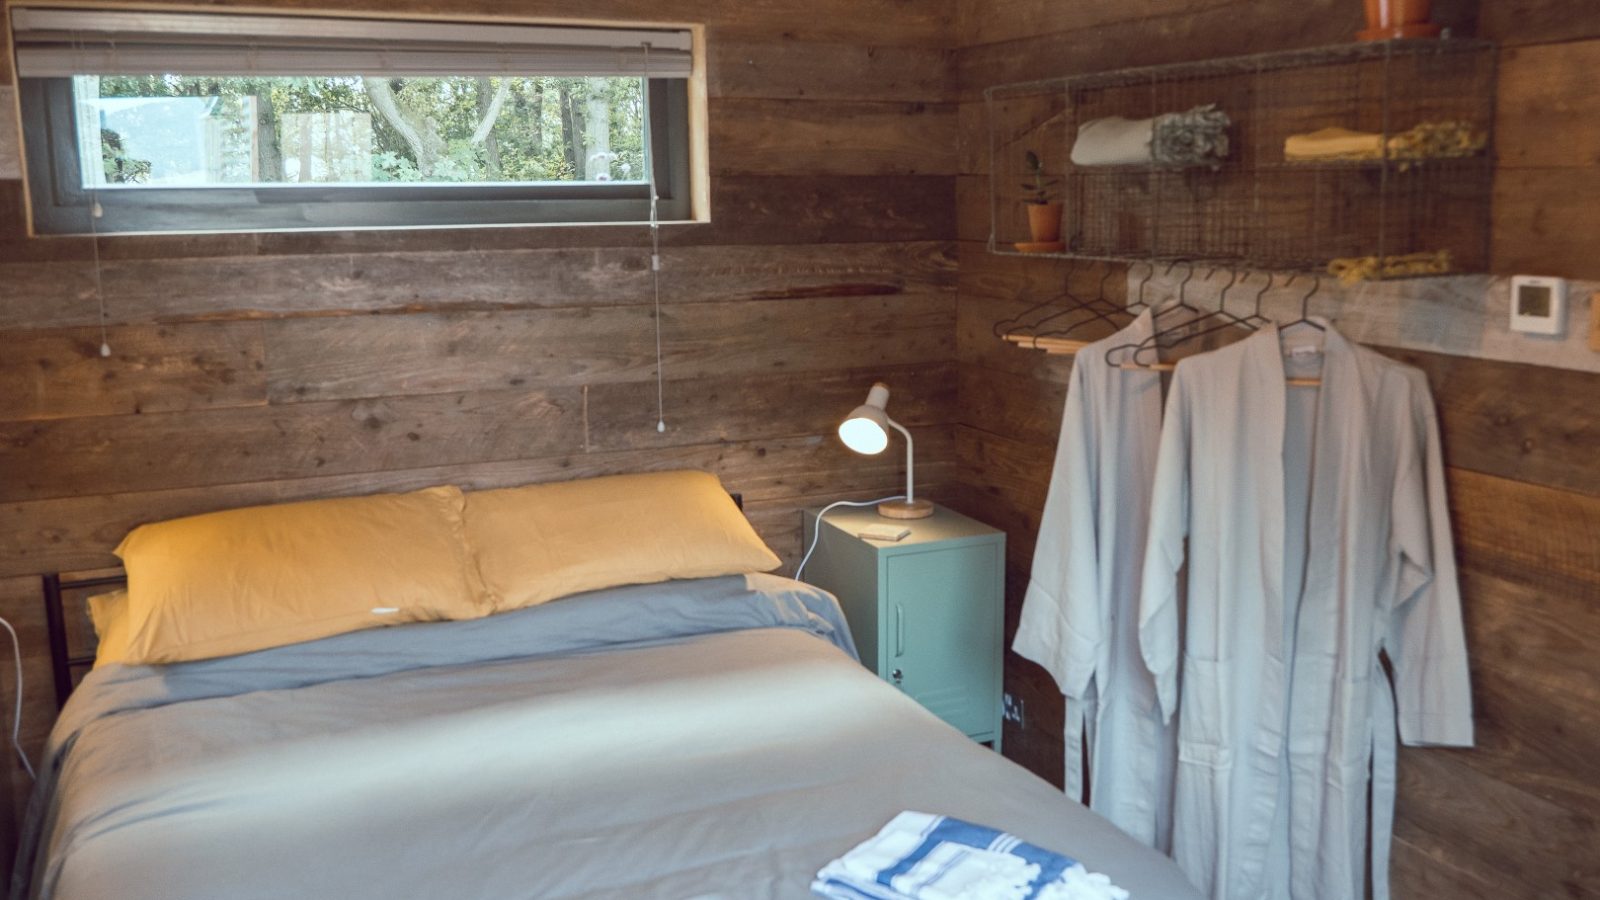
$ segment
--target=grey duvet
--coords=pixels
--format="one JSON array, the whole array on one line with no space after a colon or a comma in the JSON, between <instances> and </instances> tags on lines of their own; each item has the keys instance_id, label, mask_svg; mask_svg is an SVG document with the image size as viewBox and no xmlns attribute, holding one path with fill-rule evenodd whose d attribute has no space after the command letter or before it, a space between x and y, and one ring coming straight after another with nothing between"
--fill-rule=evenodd
<instances>
[{"instance_id":1,"label":"grey duvet","mask_svg":"<svg viewBox=\"0 0 1600 900\"><path fill-rule=\"evenodd\" d=\"M602 591L483 620L385 628L225 659L158 668L111 666L92 672L72 697L53 732L25 831L12 895L61 900L248 900L252 898L804 898L815 871L906 809L951 815L1007 830L1107 873L1140 900L1198 898L1174 866L1024 770L962 736L857 665L847 629L832 599L800 582L750 575Z\"/></svg>"}]
</instances>

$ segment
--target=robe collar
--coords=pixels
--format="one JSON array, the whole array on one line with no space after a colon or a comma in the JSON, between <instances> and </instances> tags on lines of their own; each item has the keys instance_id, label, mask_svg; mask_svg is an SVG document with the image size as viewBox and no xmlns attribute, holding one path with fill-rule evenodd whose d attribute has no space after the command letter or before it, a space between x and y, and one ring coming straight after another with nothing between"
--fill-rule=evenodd
<instances>
[{"instance_id":1,"label":"robe collar","mask_svg":"<svg viewBox=\"0 0 1600 900\"><path fill-rule=\"evenodd\" d=\"M1321 332L1308 328L1297 328L1292 332L1287 332L1276 323L1269 323L1245 340L1252 367L1263 372L1274 371L1282 378L1288 376L1284 358L1284 351L1293 347L1320 346L1323 358L1323 378L1326 383L1332 369L1335 373L1353 362L1355 354L1352 344L1338 332L1326 318L1311 315L1310 320L1323 328Z\"/></svg>"},{"instance_id":2,"label":"robe collar","mask_svg":"<svg viewBox=\"0 0 1600 900\"><path fill-rule=\"evenodd\" d=\"M1117 334L1127 340L1143 341L1154 334L1154 311L1147 307Z\"/></svg>"},{"instance_id":3,"label":"robe collar","mask_svg":"<svg viewBox=\"0 0 1600 900\"><path fill-rule=\"evenodd\" d=\"M1106 355L1114 348L1121 346L1140 343L1155 333L1154 316L1152 309L1144 309L1130 323L1117 331L1080 349L1076 355L1075 370L1091 361L1097 362L1103 369ZM1139 374L1132 372L1124 372L1123 378Z\"/></svg>"},{"instance_id":4,"label":"robe collar","mask_svg":"<svg viewBox=\"0 0 1600 900\"><path fill-rule=\"evenodd\" d=\"M1106 349L1126 343L1140 343L1155 333L1153 310L1147 308L1139 313L1129 324L1100 342Z\"/></svg>"}]
</instances>

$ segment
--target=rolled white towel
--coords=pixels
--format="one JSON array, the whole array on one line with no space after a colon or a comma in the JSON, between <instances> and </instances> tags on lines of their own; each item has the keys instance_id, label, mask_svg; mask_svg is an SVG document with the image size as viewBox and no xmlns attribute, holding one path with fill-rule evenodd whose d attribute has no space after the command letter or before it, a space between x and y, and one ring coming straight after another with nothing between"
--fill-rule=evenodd
<instances>
[{"instance_id":1,"label":"rolled white towel","mask_svg":"<svg viewBox=\"0 0 1600 900\"><path fill-rule=\"evenodd\" d=\"M1150 119L1134 120L1113 116L1090 120L1080 126L1070 156L1072 163L1080 167L1131 165L1154 165L1165 168L1219 167L1231 152L1228 131L1232 119L1213 104L1206 104L1181 112L1163 114Z\"/></svg>"},{"instance_id":2,"label":"rolled white towel","mask_svg":"<svg viewBox=\"0 0 1600 900\"><path fill-rule=\"evenodd\" d=\"M1147 164L1152 160L1151 144L1155 119L1132 120L1116 116L1092 119L1080 126L1070 154L1071 163L1081 167Z\"/></svg>"}]
</instances>

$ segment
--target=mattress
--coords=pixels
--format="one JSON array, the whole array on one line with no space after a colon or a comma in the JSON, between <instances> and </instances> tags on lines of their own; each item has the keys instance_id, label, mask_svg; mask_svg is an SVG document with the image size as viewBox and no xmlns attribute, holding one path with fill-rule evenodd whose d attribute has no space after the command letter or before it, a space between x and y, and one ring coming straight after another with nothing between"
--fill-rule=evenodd
<instances>
[{"instance_id":1,"label":"mattress","mask_svg":"<svg viewBox=\"0 0 1600 900\"><path fill-rule=\"evenodd\" d=\"M73 695L53 733L26 827L12 896L78 900L245 900L249 898L804 898L814 872L905 809L950 815L1004 829L1105 872L1141 900L1197 898L1175 866L1023 769L972 742L860 666L833 598L804 584L770 576L741 576L602 591L487 619L385 628L225 659L157 668L111 666L93 672Z\"/></svg>"}]
</instances>

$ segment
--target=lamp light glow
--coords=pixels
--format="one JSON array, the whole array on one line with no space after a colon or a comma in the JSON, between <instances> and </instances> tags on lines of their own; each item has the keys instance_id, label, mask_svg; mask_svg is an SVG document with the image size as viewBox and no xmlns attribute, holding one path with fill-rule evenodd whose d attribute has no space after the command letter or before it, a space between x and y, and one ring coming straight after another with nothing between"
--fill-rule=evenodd
<instances>
[{"instance_id":1,"label":"lamp light glow","mask_svg":"<svg viewBox=\"0 0 1600 900\"><path fill-rule=\"evenodd\" d=\"M885 517L906 519L927 517L933 513L932 504L925 500L916 500L914 492L914 457L912 436L906 429L887 415L886 408L889 396L889 388L880 382L873 385L864 404L858 407L840 424L838 431L840 438L850 450L866 455L876 455L887 448L890 428L900 432L907 442L906 472L907 480L905 499L886 502L878 505L878 512Z\"/></svg>"},{"instance_id":2,"label":"lamp light glow","mask_svg":"<svg viewBox=\"0 0 1600 900\"><path fill-rule=\"evenodd\" d=\"M875 455L885 450L888 444L888 433L884 427L870 418L856 414L843 422L838 428L840 439L852 450L863 455Z\"/></svg>"}]
</instances>

